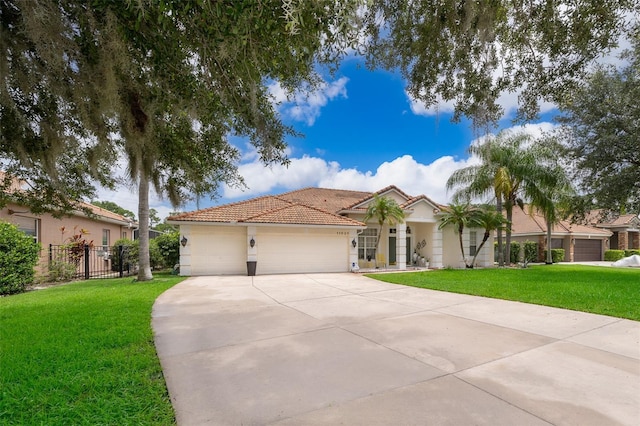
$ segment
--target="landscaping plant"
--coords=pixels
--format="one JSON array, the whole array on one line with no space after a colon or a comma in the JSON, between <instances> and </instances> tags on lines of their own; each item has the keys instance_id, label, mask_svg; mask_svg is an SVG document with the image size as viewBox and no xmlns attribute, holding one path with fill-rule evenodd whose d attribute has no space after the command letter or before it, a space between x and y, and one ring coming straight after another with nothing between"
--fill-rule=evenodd
<instances>
[{"instance_id":1,"label":"landscaping plant","mask_svg":"<svg viewBox=\"0 0 640 426\"><path fill-rule=\"evenodd\" d=\"M14 225L4 222L0 222L0 295L14 294L23 292L27 286L33 282L35 272L34 268L38 260L40 245L34 241L32 237L22 232Z\"/></svg>"}]
</instances>

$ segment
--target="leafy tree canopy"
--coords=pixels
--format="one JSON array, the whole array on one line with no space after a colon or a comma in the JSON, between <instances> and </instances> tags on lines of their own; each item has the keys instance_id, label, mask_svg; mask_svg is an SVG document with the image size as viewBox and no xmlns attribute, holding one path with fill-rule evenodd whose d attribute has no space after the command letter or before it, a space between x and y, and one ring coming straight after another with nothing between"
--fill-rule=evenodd
<instances>
[{"instance_id":1,"label":"leafy tree canopy","mask_svg":"<svg viewBox=\"0 0 640 426\"><path fill-rule=\"evenodd\" d=\"M627 34L640 12L640 4L635 0L587 0L578 2L570 0L531 0L458 1L454 0L372 0L366 19L370 36L369 65L400 69L408 82L408 91L412 97L423 102L427 107L436 105L439 100L455 103L455 120L464 115L474 119L476 125L493 124L504 114L497 102L501 95L510 92L519 92L519 119L529 119L537 116L539 100L559 102L573 89L582 77L587 65L616 44L620 36Z\"/></svg>"},{"instance_id":2,"label":"leafy tree canopy","mask_svg":"<svg viewBox=\"0 0 640 426\"><path fill-rule=\"evenodd\" d=\"M563 116L559 119L566 126L564 134L570 158L575 160L575 179L585 197L577 204L578 210L588 210L594 207L606 209L618 213L640 213L640 102L640 32L635 38L633 49L627 52L624 56L629 62L619 70L613 66L601 66L587 78L562 106Z\"/></svg>"},{"instance_id":3,"label":"leafy tree canopy","mask_svg":"<svg viewBox=\"0 0 640 426\"><path fill-rule=\"evenodd\" d=\"M225 141L228 134L248 136L265 162L284 162L284 136L292 131L280 122L265 85L274 79L287 88L297 87L303 82L316 82L315 63L331 61L351 42L352 19L358 1L324 1L298 2L235 0L204 2L195 0L173 1L94 1L89 3L70 0L7 0L0 3L0 154L5 170L39 188L50 187L62 197L40 199L40 207L70 207L57 201L92 194L91 180L114 185L109 173L117 158L126 157L132 179L144 171L156 188L176 205L192 194L214 193L221 180L238 185L241 181L233 166L239 152Z\"/></svg>"}]
</instances>

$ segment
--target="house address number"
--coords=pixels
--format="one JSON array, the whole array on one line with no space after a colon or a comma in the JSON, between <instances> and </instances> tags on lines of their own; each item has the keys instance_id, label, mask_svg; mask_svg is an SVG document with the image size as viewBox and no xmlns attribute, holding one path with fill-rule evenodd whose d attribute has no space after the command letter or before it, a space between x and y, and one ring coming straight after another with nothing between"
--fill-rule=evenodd
<instances>
[{"instance_id":1,"label":"house address number","mask_svg":"<svg viewBox=\"0 0 640 426\"><path fill-rule=\"evenodd\" d=\"M349 232L347 231L337 231L336 234L339 235L343 235L348 236L349 234Z\"/></svg>"}]
</instances>

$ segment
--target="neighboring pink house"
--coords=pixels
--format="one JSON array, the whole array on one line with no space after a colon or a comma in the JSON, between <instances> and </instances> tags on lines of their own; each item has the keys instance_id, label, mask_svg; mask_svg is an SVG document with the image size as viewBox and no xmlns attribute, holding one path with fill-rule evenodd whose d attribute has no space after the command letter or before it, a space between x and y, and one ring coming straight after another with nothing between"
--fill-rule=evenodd
<instances>
[{"instance_id":1,"label":"neighboring pink house","mask_svg":"<svg viewBox=\"0 0 640 426\"><path fill-rule=\"evenodd\" d=\"M122 238L133 239L133 231L138 225L126 217L87 203L80 203L81 207L89 208L97 217L89 217L83 212L79 210L74 212L69 216L58 219L49 214L43 214L37 215L30 212L25 206L10 203L0 210L0 220L14 224L22 231L41 244L40 267L46 265L48 261L48 251L49 245L59 245L67 243L70 237L81 230L86 231L85 239L93 242L94 247L101 248L105 251L117 240ZM20 187L17 183L10 189L19 191Z\"/></svg>"}]
</instances>

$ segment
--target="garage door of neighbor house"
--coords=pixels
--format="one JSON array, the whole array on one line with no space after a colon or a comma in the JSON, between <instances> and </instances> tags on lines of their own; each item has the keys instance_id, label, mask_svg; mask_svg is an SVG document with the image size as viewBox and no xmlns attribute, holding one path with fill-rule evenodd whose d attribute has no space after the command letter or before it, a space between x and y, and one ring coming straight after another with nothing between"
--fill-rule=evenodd
<instances>
[{"instance_id":1,"label":"garage door of neighbor house","mask_svg":"<svg viewBox=\"0 0 640 426\"><path fill-rule=\"evenodd\" d=\"M595 239L575 239L574 256L574 261L602 261L602 241Z\"/></svg>"},{"instance_id":2,"label":"garage door of neighbor house","mask_svg":"<svg viewBox=\"0 0 640 426\"><path fill-rule=\"evenodd\" d=\"M348 236L340 235L335 231L331 233L259 233L258 240L258 253L257 274L330 272L345 272L349 270Z\"/></svg>"}]
</instances>

